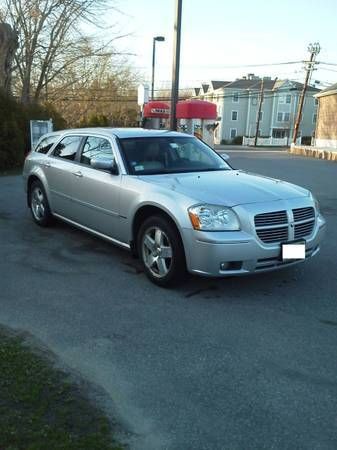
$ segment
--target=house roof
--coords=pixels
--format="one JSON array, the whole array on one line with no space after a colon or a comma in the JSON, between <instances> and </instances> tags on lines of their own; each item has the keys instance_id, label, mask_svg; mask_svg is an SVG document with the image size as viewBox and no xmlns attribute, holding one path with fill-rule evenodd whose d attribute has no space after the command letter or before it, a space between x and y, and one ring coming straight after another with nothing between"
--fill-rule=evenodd
<instances>
[{"instance_id":1,"label":"house roof","mask_svg":"<svg viewBox=\"0 0 337 450\"><path fill-rule=\"evenodd\" d=\"M335 83L327 88L322 90L317 94L316 93L315 97L321 97L329 95L336 94L337 92L337 83Z\"/></svg>"},{"instance_id":2,"label":"house roof","mask_svg":"<svg viewBox=\"0 0 337 450\"><path fill-rule=\"evenodd\" d=\"M226 85L232 83L229 81L212 81L210 82L213 90L215 90L225 86Z\"/></svg>"},{"instance_id":3,"label":"house roof","mask_svg":"<svg viewBox=\"0 0 337 450\"><path fill-rule=\"evenodd\" d=\"M239 79L229 83L225 86L226 88L237 89L254 89L259 90L261 87L262 80L256 79L249 80L247 79ZM264 82L264 89L268 89L266 90L272 89L275 83L275 80L271 80L267 79L269 80L263 80Z\"/></svg>"},{"instance_id":4,"label":"house roof","mask_svg":"<svg viewBox=\"0 0 337 450\"><path fill-rule=\"evenodd\" d=\"M297 89L302 90L303 88L303 83L298 82L294 81L292 83ZM313 91L318 92L321 90L313 86L308 85L307 87L307 91Z\"/></svg>"},{"instance_id":5,"label":"house roof","mask_svg":"<svg viewBox=\"0 0 337 450\"><path fill-rule=\"evenodd\" d=\"M207 93L209 86L210 85L205 83L203 84L202 85L203 93Z\"/></svg>"},{"instance_id":6,"label":"house roof","mask_svg":"<svg viewBox=\"0 0 337 450\"><path fill-rule=\"evenodd\" d=\"M229 81L215 81L213 80L208 83L202 83L202 88L194 88L195 95L204 94L208 93L211 88L213 91L221 88L243 90L254 90L258 91L261 89L262 79L250 79L242 78L231 82ZM303 89L303 83L298 82L286 79L284 80L273 79L275 80L267 79L263 79L264 86L264 90L269 91L273 90L273 91L284 88L285 89L299 90L299 91ZM319 89L313 86L308 85L307 91L315 93L321 92ZM322 92L327 92L334 87L337 91L337 84L333 86Z\"/></svg>"},{"instance_id":7,"label":"house roof","mask_svg":"<svg viewBox=\"0 0 337 450\"><path fill-rule=\"evenodd\" d=\"M273 89L275 84L275 80L264 80L264 90L271 90ZM249 87L249 89L253 89L260 90L261 88L262 80L261 80L256 81L255 79L255 83Z\"/></svg>"}]
</instances>

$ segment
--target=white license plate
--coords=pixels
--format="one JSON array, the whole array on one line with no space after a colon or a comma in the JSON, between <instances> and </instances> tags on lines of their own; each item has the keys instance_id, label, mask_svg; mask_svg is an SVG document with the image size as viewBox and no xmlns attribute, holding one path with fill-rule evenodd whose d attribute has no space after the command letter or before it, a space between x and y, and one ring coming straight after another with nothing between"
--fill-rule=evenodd
<instances>
[{"instance_id":1,"label":"white license plate","mask_svg":"<svg viewBox=\"0 0 337 450\"><path fill-rule=\"evenodd\" d=\"M282 244L282 260L301 259L305 259L305 245L304 241L299 243L294 243Z\"/></svg>"}]
</instances>

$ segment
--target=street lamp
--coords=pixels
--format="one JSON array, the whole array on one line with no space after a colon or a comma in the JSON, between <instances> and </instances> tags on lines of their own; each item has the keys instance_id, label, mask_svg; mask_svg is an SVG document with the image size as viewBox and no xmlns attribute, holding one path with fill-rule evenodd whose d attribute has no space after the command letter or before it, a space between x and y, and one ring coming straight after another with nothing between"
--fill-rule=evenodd
<instances>
[{"instance_id":1,"label":"street lamp","mask_svg":"<svg viewBox=\"0 0 337 450\"><path fill-rule=\"evenodd\" d=\"M153 46L152 65L152 74L151 93L151 100L155 99L154 98L154 82L155 64L155 47L156 41L162 42L166 40L165 39L163 36L157 36L153 38Z\"/></svg>"}]
</instances>

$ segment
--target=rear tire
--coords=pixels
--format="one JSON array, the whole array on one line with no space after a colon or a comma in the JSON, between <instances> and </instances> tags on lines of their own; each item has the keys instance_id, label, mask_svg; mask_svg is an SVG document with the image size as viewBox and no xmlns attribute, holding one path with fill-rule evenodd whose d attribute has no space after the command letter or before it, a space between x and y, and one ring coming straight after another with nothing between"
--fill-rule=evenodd
<instances>
[{"instance_id":1,"label":"rear tire","mask_svg":"<svg viewBox=\"0 0 337 450\"><path fill-rule=\"evenodd\" d=\"M176 285L186 275L186 266L184 250L179 232L172 223L163 217L159 216L152 216L145 220L141 226L137 238L138 254L140 258L145 272L148 278L154 283L162 287L170 287Z\"/></svg>"},{"instance_id":2,"label":"rear tire","mask_svg":"<svg viewBox=\"0 0 337 450\"><path fill-rule=\"evenodd\" d=\"M29 204L33 219L39 226L46 227L50 225L53 219L45 190L41 182L36 180L32 182L29 191Z\"/></svg>"}]
</instances>

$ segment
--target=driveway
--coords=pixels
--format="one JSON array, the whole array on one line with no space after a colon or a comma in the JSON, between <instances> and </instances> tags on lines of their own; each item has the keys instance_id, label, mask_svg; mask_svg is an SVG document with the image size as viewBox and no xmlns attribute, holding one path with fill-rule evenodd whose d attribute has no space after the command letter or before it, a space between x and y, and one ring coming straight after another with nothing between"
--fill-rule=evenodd
<instances>
[{"instance_id":1,"label":"driveway","mask_svg":"<svg viewBox=\"0 0 337 450\"><path fill-rule=\"evenodd\" d=\"M20 177L0 177L0 323L29 331L53 351L64 363L101 388L105 394L99 399L126 431L132 449L155 450L204 450L337 449L337 238L337 210L336 165L330 162L293 156L281 151L252 152L239 150L230 151L231 161L235 167L285 179L312 189L319 199L328 222L327 234L321 253L315 258L299 266L264 275L218 280L190 278L177 290L164 290L151 284L142 273L138 264L125 252L61 223L49 229L41 229L33 224L26 206Z\"/></svg>"}]
</instances>

